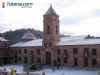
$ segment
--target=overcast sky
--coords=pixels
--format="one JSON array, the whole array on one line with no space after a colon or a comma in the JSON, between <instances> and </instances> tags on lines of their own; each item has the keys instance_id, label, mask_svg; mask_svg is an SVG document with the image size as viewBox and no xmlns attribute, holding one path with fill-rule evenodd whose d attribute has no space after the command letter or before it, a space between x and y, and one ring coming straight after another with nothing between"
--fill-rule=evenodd
<instances>
[{"instance_id":1,"label":"overcast sky","mask_svg":"<svg viewBox=\"0 0 100 75\"><path fill-rule=\"evenodd\" d=\"M52 5L57 14L60 16L60 32L62 33L69 34L82 35L93 34L100 35L100 0L0 0L0 31L1 33L9 30L13 30L23 28L32 28L40 30L44 31L43 30L43 16L50 6L50 3L52 3ZM11 7L1 8L1 3L3 2L21 2L23 3L28 2L32 2L33 4L32 8L25 8L15 7Z\"/></svg>"}]
</instances>

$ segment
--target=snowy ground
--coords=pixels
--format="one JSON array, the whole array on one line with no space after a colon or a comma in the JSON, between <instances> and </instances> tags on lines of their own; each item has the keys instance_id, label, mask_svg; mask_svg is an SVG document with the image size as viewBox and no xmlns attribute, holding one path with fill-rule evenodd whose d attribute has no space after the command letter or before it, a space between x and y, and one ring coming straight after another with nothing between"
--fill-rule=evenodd
<instances>
[{"instance_id":1,"label":"snowy ground","mask_svg":"<svg viewBox=\"0 0 100 75\"><path fill-rule=\"evenodd\" d=\"M33 73L38 74L42 74L42 72L45 72L46 75L100 75L100 74L98 74L100 70L99 68L85 68L71 67L60 67L59 69L55 69L55 73L52 68L53 67L45 67L41 70L40 70L34 72L30 72ZM7 65L0 67L0 70L4 70L5 67L7 71L10 71L12 66L13 67L17 70L17 73L27 73L23 71L23 66L21 65Z\"/></svg>"},{"instance_id":2,"label":"snowy ground","mask_svg":"<svg viewBox=\"0 0 100 75\"><path fill-rule=\"evenodd\" d=\"M53 68L46 68L40 71L35 72L35 73L44 72L47 74L45 75L98 75L99 69L95 69L81 68L80 68L66 67L68 68L61 67L63 68L57 69L56 69L54 73L52 69Z\"/></svg>"}]
</instances>

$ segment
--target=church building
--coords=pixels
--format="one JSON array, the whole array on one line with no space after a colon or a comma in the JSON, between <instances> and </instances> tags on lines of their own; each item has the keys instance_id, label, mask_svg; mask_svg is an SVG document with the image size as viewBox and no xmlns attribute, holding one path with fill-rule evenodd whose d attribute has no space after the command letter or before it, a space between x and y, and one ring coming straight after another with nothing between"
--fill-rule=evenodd
<instances>
[{"instance_id":1,"label":"church building","mask_svg":"<svg viewBox=\"0 0 100 75\"><path fill-rule=\"evenodd\" d=\"M9 48L9 63L26 64L30 64L41 63L43 65L49 65L51 66L55 64L55 63L59 63L62 66L70 66L87 67L100 67L100 38L98 37L94 37L89 35L87 36L76 36L64 37L60 37L59 20L59 16L54 10L51 5L50 7L47 11L43 16L43 39L36 39L36 38L32 33L28 32L25 34L23 36L20 40L20 41L16 43L11 45Z\"/></svg>"}]
</instances>

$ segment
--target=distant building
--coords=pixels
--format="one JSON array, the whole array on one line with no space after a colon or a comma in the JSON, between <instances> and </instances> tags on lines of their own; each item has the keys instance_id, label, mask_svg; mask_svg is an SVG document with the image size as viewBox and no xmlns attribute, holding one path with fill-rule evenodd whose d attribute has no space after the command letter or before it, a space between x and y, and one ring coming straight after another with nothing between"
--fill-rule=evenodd
<instances>
[{"instance_id":1,"label":"distant building","mask_svg":"<svg viewBox=\"0 0 100 75\"><path fill-rule=\"evenodd\" d=\"M54 10L52 7L51 5L47 12L43 15L44 19L43 22L43 39L36 39L36 38L33 34L29 32L24 35L19 42L16 43L10 46L8 50L9 54L8 59L9 59L9 63L24 63L28 64L37 63L41 63L43 65L54 65L54 61L62 66L69 66L90 67L100 67L100 38L96 38L92 36L92 38L90 35L86 36L78 36L64 37L60 37L59 28L59 16Z\"/></svg>"},{"instance_id":2,"label":"distant building","mask_svg":"<svg viewBox=\"0 0 100 75\"><path fill-rule=\"evenodd\" d=\"M9 56L8 51L7 52L9 45L9 44L8 40L4 39L5 38L0 37L0 64L7 64L8 62L8 57L6 56Z\"/></svg>"}]
</instances>

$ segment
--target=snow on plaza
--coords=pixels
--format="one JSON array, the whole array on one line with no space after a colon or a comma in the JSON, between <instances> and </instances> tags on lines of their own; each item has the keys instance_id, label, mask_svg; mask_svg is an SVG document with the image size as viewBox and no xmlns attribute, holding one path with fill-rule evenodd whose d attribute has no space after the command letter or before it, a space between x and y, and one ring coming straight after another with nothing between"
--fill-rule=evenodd
<instances>
[{"instance_id":1,"label":"snow on plaza","mask_svg":"<svg viewBox=\"0 0 100 75\"><path fill-rule=\"evenodd\" d=\"M41 75L42 75L43 71L45 74L46 75L100 75L100 69L98 68L92 68L78 67L59 67L59 69L56 69L56 67L54 72L52 67L43 67L43 69L35 71L29 72L34 75L36 74ZM6 68L7 71L10 72L12 67L17 70L17 73L24 74L26 75L26 73L27 72L23 71L23 65L4 65L6 66L2 66L1 65L0 70L4 70Z\"/></svg>"}]
</instances>

